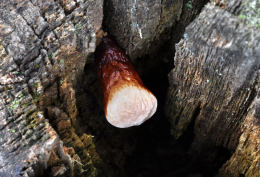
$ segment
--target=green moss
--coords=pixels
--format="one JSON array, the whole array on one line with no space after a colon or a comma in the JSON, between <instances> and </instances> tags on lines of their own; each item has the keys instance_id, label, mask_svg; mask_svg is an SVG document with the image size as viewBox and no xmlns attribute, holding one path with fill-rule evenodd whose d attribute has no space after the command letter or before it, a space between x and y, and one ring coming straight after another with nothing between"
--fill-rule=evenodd
<instances>
[{"instance_id":1,"label":"green moss","mask_svg":"<svg viewBox=\"0 0 260 177\"><path fill-rule=\"evenodd\" d=\"M59 51L60 50L58 50L54 52L49 55L48 58L51 59L56 56L57 56L57 55Z\"/></svg>"},{"instance_id":2,"label":"green moss","mask_svg":"<svg viewBox=\"0 0 260 177\"><path fill-rule=\"evenodd\" d=\"M22 93L21 92L18 96L19 99L24 97L24 94Z\"/></svg>"},{"instance_id":3,"label":"green moss","mask_svg":"<svg viewBox=\"0 0 260 177\"><path fill-rule=\"evenodd\" d=\"M59 135L61 136L63 141L66 145L66 146L70 146L74 148L76 152L76 153L72 158L72 159L74 166L74 170L75 176L88 176L95 177L102 176L104 166L102 161L96 151L96 149L95 145L93 141L93 136L83 133L84 134L80 137L76 134L74 129L72 127L65 135L61 134Z\"/></svg>"},{"instance_id":4,"label":"green moss","mask_svg":"<svg viewBox=\"0 0 260 177\"><path fill-rule=\"evenodd\" d=\"M34 95L33 99L33 103L37 103L39 101L39 97L36 95Z\"/></svg>"},{"instance_id":5,"label":"green moss","mask_svg":"<svg viewBox=\"0 0 260 177\"><path fill-rule=\"evenodd\" d=\"M11 73L15 75L19 74L19 72L18 71L14 71L14 72Z\"/></svg>"},{"instance_id":6,"label":"green moss","mask_svg":"<svg viewBox=\"0 0 260 177\"><path fill-rule=\"evenodd\" d=\"M36 82L32 85L34 85L34 87L38 87L38 83Z\"/></svg>"},{"instance_id":7,"label":"green moss","mask_svg":"<svg viewBox=\"0 0 260 177\"><path fill-rule=\"evenodd\" d=\"M192 1L188 1L186 4L186 6L188 9L192 9L193 7Z\"/></svg>"},{"instance_id":8,"label":"green moss","mask_svg":"<svg viewBox=\"0 0 260 177\"><path fill-rule=\"evenodd\" d=\"M59 64L64 64L64 59L59 59Z\"/></svg>"},{"instance_id":9,"label":"green moss","mask_svg":"<svg viewBox=\"0 0 260 177\"><path fill-rule=\"evenodd\" d=\"M22 108L26 108L27 104L25 103L23 103L22 106Z\"/></svg>"},{"instance_id":10,"label":"green moss","mask_svg":"<svg viewBox=\"0 0 260 177\"><path fill-rule=\"evenodd\" d=\"M10 109L14 109L20 106L20 102L21 102L24 96L23 93L20 93L12 102L10 106L9 107Z\"/></svg>"},{"instance_id":11,"label":"green moss","mask_svg":"<svg viewBox=\"0 0 260 177\"><path fill-rule=\"evenodd\" d=\"M246 19L246 16L242 14L241 13L238 17L241 19Z\"/></svg>"},{"instance_id":12,"label":"green moss","mask_svg":"<svg viewBox=\"0 0 260 177\"><path fill-rule=\"evenodd\" d=\"M81 23L79 23L75 25L75 33L77 34L81 31L82 27Z\"/></svg>"},{"instance_id":13,"label":"green moss","mask_svg":"<svg viewBox=\"0 0 260 177\"><path fill-rule=\"evenodd\" d=\"M19 105L19 101L18 103L15 99L10 106L9 108L12 109L14 109L18 107Z\"/></svg>"},{"instance_id":14,"label":"green moss","mask_svg":"<svg viewBox=\"0 0 260 177\"><path fill-rule=\"evenodd\" d=\"M62 85L64 81L64 79L60 79L60 85Z\"/></svg>"},{"instance_id":15,"label":"green moss","mask_svg":"<svg viewBox=\"0 0 260 177\"><path fill-rule=\"evenodd\" d=\"M10 129L10 132L15 133L17 131L14 129Z\"/></svg>"},{"instance_id":16,"label":"green moss","mask_svg":"<svg viewBox=\"0 0 260 177\"><path fill-rule=\"evenodd\" d=\"M38 64L36 64L35 67L37 69L39 69L40 65Z\"/></svg>"},{"instance_id":17,"label":"green moss","mask_svg":"<svg viewBox=\"0 0 260 177\"><path fill-rule=\"evenodd\" d=\"M28 128L33 128L33 129L37 127L39 124L38 118L38 114L40 114L40 111L37 111L31 114L31 115L26 118L26 123L27 121Z\"/></svg>"},{"instance_id":18,"label":"green moss","mask_svg":"<svg viewBox=\"0 0 260 177\"><path fill-rule=\"evenodd\" d=\"M238 14L238 18L244 21L244 23L248 25L253 27L260 28L260 1L256 0L245 0L242 5L242 9L239 15Z\"/></svg>"}]
</instances>

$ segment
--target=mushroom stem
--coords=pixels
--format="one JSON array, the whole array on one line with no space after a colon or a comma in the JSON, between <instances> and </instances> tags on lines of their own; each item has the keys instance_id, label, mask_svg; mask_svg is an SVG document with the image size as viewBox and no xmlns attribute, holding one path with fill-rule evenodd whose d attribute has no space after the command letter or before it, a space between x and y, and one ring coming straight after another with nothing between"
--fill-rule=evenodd
<instances>
[{"instance_id":1,"label":"mushroom stem","mask_svg":"<svg viewBox=\"0 0 260 177\"><path fill-rule=\"evenodd\" d=\"M97 48L95 54L98 67L98 76L101 82L103 92L104 96L104 111L108 122L114 126L120 128L125 128L139 125L151 117L155 112L157 108L157 100L155 96L145 87L142 81L131 62L120 47L109 36L105 36L100 44Z\"/></svg>"}]
</instances>

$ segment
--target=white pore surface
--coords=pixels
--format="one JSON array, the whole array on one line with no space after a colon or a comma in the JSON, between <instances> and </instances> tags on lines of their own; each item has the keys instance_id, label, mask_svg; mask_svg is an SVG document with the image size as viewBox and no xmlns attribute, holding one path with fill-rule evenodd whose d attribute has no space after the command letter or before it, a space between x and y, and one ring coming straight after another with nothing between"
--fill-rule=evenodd
<instances>
[{"instance_id":1,"label":"white pore surface","mask_svg":"<svg viewBox=\"0 0 260 177\"><path fill-rule=\"evenodd\" d=\"M109 123L116 127L121 128L125 128L133 126L136 126L141 124L152 116L155 112L157 108L157 100L154 95L149 92L146 90L140 87L132 86L126 86L114 92L112 99L108 102L107 107L107 114L106 116Z\"/></svg>"}]
</instances>

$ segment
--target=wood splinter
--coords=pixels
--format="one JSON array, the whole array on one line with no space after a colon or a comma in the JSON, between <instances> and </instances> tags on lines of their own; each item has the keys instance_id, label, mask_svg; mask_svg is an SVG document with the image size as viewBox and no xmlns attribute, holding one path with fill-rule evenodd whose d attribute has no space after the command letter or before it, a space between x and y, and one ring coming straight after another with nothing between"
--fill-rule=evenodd
<instances>
[{"instance_id":1,"label":"wood splinter","mask_svg":"<svg viewBox=\"0 0 260 177\"><path fill-rule=\"evenodd\" d=\"M120 128L125 128L139 125L151 117L155 112L157 108L157 100L155 96L145 87L142 81L131 62L120 47L109 37L105 36L100 44L97 48L95 55L98 66L98 75L101 82L103 92L104 96L104 111L108 122L114 126Z\"/></svg>"}]
</instances>

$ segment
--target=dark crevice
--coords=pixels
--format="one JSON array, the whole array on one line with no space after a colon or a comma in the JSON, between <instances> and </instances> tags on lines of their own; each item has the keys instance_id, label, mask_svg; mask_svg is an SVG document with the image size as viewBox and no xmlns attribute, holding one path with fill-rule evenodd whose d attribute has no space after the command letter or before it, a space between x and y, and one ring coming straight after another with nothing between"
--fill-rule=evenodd
<instances>
[{"instance_id":1,"label":"dark crevice","mask_svg":"<svg viewBox=\"0 0 260 177\"><path fill-rule=\"evenodd\" d=\"M171 134L171 127L169 122L164 114L165 101L167 96L167 91L169 87L168 78L168 74L174 66L173 59L175 52L175 44L180 41L184 33L186 27L199 13L208 0L200 1L196 0L192 1L194 10L185 4L191 1L185 0L180 20L172 28L165 31L165 35L171 36L171 39L166 40L155 53L154 50L151 55L147 55L136 60L134 64L142 79L145 85L154 93L158 100L158 106L157 111L152 118L140 126L126 129L119 129L112 126L105 120L102 101L102 95L96 74L96 67L94 62L87 63L85 66L85 75L83 80L79 80L80 86L76 93L77 103L77 108L79 113L78 120L80 127L75 127L76 131L79 136L85 133L94 135L94 141L97 152L106 166L106 176L121 177L176 177L201 176L201 177L214 176L223 163L230 157L231 153L226 149L219 147L209 147L205 146L205 153L201 152L197 154L190 151L195 137L194 131L194 127L196 120L201 110L199 102L193 114L192 120L183 135L179 140L175 140ZM103 22L103 30L109 33L107 26ZM110 12L105 10L104 17ZM94 114L90 115L86 107ZM106 10L106 0L104 4Z\"/></svg>"},{"instance_id":2,"label":"dark crevice","mask_svg":"<svg viewBox=\"0 0 260 177\"><path fill-rule=\"evenodd\" d=\"M158 100L158 109L154 116L148 121L138 127L131 128L127 130L113 130L114 131L122 134L121 138L114 136L117 140L113 140L116 142L123 137L125 142L117 142L123 146L127 146L129 142L126 141L132 141L134 145L134 149L122 155L126 156L123 164L116 164L113 158L108 159L109 167L121 168L122 173L117 173L118 176L123 176L128 177L132 176L141 177L154 177L187 176L194 173L202 174L197 168L193 168L195 164L188 163L192 156L188 151L193 141L194 136L193 129L196 119L200 111L199 105L195 111L194 110L193 120L183 137L178 141L174 140L170 133L171 129L170 124L164 114L165 102L169 85L168 80L168 74L174 66L173 59L175 51L174 46L181 38L183 35L185 27L193 20L207 1L201 3L195 2L200 5L199 9L194 14L190 14L190 10L184 4L182 16L180 17L188 20L183 23L181 19L172 29L165 30L165 34L173 37L165 42L156 53L139 58L135 64L136 68L140 74L145 85L154 93ZM97 148L100 154L103 154L102 158L107 158L114 155L109 149L104 153L103 144L98 143L105 138L109 138L108 134L112 135L110 130L105 130L103 129L101 134L96 138ZM103 29L109 33L108 28L103 24ZM125 136L124 132L129 131ZM91 132L95 134L95 129ZM114 148L112 147L106 146L106 148ZM154 61L154 65L150 63ZM106 17L107 12L104 12ZM115 128L109 127L111 129Z\"/></svg>"},{"instance_id":3,"label":"dark crevice","mask_svg":"<svg viewBox=\"0 0 260 177\"><path fill-rule=\"evenodd\" d=\"M191 158L192 156L190 163L190 169L195 173L199 173L204 177L209 177L216 176L216 175L223 164L230 158L232 154L231 153L228 149L222 147L216 146L207 146L205 143L202 148L201 148L199 152L190 152Z\"/></svg>"},{"instance_id":4,"label":"dark crevice","mask_svg":"<svg viewBox=\"0 0 260 177\"><path fill-rule=\"evenodd\" d=\"M194 131L195 121L196 121L198 116L199 116L201 110L200 105L199 103L198 105L195 109L191 119L191 123L189 125L186 130L179 139L180 140L178 140L180 144L182 144L185 149L186 150L188 151L191 146L195 136Z\"/></svg>"}]
</instances>

